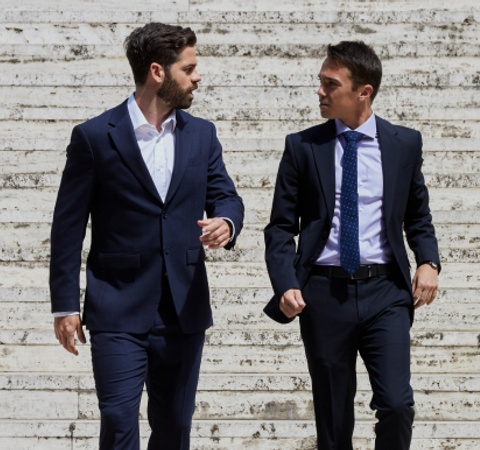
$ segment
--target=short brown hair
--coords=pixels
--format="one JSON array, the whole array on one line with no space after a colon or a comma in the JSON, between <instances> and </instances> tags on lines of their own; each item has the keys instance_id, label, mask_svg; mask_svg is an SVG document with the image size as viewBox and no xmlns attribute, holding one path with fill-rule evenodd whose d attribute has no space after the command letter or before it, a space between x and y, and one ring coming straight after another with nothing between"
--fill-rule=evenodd
<instances>
[{"instance_id":1,"label":"short brown hair","mask_svg":"<svg viewBox=\"0 0 480 450\"><path fill-rule=\"evenodd\" d=\"M195 46L196 42L196 34L189 28L183 28L180 26L174 26L161 23L150 23L142 27L137 28L125 39L124 48L133 73L135 83L141 85L146 82L147 77L150 66L153 62L160 64L166 71L174 63L178 60L178 56L182 48L186 46Z\"/></svg>"}]
</instances>

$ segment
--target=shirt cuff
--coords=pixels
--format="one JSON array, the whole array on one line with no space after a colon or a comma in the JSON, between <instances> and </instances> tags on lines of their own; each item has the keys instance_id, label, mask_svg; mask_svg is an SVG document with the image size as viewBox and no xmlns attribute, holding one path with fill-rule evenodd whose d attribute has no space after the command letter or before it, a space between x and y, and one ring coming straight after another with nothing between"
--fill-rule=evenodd
<instances>
[{"instance_id":1,"label":"shirt cuff","mask_svg":"<svg viewBox=\"0 0 480 450\"><path fill-rule=\"evenodd\" d=\"M53 313L53 317L64 317L69 316L81 314L77 311L68 311L66 312L55 312Z\"/></svg>"},{"instance_id":2,"label":"shirt cuff","mask_svg":"<svg viewBox=\"0 0 480 450\"><path fill-rule=\"evenodd\" d=\"M226 217L219 217L224 220L229 224L230 230L230 235L229 242L231 242L234 240L235 236L235 226L232 220Z\"/></svg>"}]
</instances>

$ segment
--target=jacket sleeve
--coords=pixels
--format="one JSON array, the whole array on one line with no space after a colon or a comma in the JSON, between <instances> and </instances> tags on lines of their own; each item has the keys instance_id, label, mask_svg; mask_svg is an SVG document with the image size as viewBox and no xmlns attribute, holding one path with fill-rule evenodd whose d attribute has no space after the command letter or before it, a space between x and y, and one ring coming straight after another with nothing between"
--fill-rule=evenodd
<instances>
[{"instance_id":1,"label":"jacket sleeve","mask_svg":"<svg viewBox=\"0 0 480 450\"><path fill-rule=\"evenodd\" d=\"M222 217L230 219L234 226L235 234L231 242L226 245L225 249L232 249L243 226L244 210L244 206L241 198L237 193L234 184L227 171L222 156L222 148L216 134L215 126L211 124L212 129L211 150L209 156L209 161L207 187L207 196L205 208L208 217Z\"/></svg>"},{"instance_id":2,"label":"jacket sleeve","mask_svg":"<svg viewBox=\"0 0 480 450\"><path fill-rule=\"evenodd\" d=\"M51 235L50 286L52 312L69 311L80 311L80 274L82 245L84 238L90 210L90 202L94 180L93 155L88 141L82 129L77 126L73 130L70 144L67 148L67 160L61 181L53 216Z\"/></svg>"},{"instance_id":3,"label":"jacket sleeve","mask_svg":"<svg viewBox=\"0 0 480 450\"><path fill-rule=\"evenodd\" d=\"M422 171L423 158L422 155L422 140L421 135L418 131L417 138L417 158L412 178L404 220L404 228L408 244L415 256L417 265L421 264L427 261L433 261L440 262L438 246L429 205L429 196Z\"/></svg>"},{"instance_id":4,"label":"jacket sleeve","mask_svg":"<svg viewBox=\"0 0 480 450\"><path fill-rule=\"evenodd\" d=\"M299 176L298 167L292 142L292 135L288 135L286 139L284 152L279 166L273 199L270 221L264 230L265 246L265 257L269 275L277 301L288 289L300 289L300 285L296 275L295 265L297 257L296 252L297 247L295 238L299 233Z\"/></svg>"}]
</instances>

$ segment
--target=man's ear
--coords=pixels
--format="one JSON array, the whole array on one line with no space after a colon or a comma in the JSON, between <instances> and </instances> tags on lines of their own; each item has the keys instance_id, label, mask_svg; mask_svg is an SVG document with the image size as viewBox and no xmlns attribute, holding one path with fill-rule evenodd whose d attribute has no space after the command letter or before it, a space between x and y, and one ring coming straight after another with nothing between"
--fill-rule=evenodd
<instances>
[{"instance_id":1,"label":"man's ear","mask_svg":"<svg viewBox=\"0 0 480 450\"><path fill-rule=\"evenodd\" d=\"M149 74L156 83L162 84L165 78L165 71L162 65L159 64L154 62L155 63L151 63L150 68Z\"/></svg>"},{"instance_id":2,"label":"man's ear","mask_svg":"<svg viewBox=\"0 0 480 450\"><path fill-rule=\"evenodd\" d=\"M359 97L365 99L371 99L371 97L374 91L374 90L372 86L373 85L367 84L363 86L362 86L359 92Z\"/></svg>"}]
</instances>

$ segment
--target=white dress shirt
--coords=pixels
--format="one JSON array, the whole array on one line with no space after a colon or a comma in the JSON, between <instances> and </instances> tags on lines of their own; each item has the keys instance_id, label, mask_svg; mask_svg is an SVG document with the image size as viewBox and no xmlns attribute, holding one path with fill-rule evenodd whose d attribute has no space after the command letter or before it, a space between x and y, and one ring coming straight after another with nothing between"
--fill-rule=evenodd
<instances>
[{"instance_id":1,"label":"white dress shirt","mask_svg":"<svg viewBox=\"0 0 480 450\"><path fill-rule=\"evenodd\" d=\"M174 162L176 115L174 109L163 123L161 131L158 131L156 127L148 122L135 101L134 93L130 95L127 104L129 113L133 126L138 145L145 163L159 194L163 201L165 201L172 175Z\"/></svg>"},{"instance_id":2,"label":"white dress shirt","mask_svg":"<svg viewBox=\"0 0 480 450\"><path fill-rule=\"evenodd\" d=\"M384 264L392 261L393 256L385 234L385 224L383 214L383 175L381 154L374 113L368 120L355 130L366 135L358 143L358 149L357 154L358 158L357 169L358 173L359 231L360 264ZM344 146L346 145L345 139L342 133L351 129L341 121L335 118L336 128L335 159L335 203L333 220L328 240L322 252L316 262L319 265L329 265L340 266L340 202Z\"/></svg>"}]
</instances>

